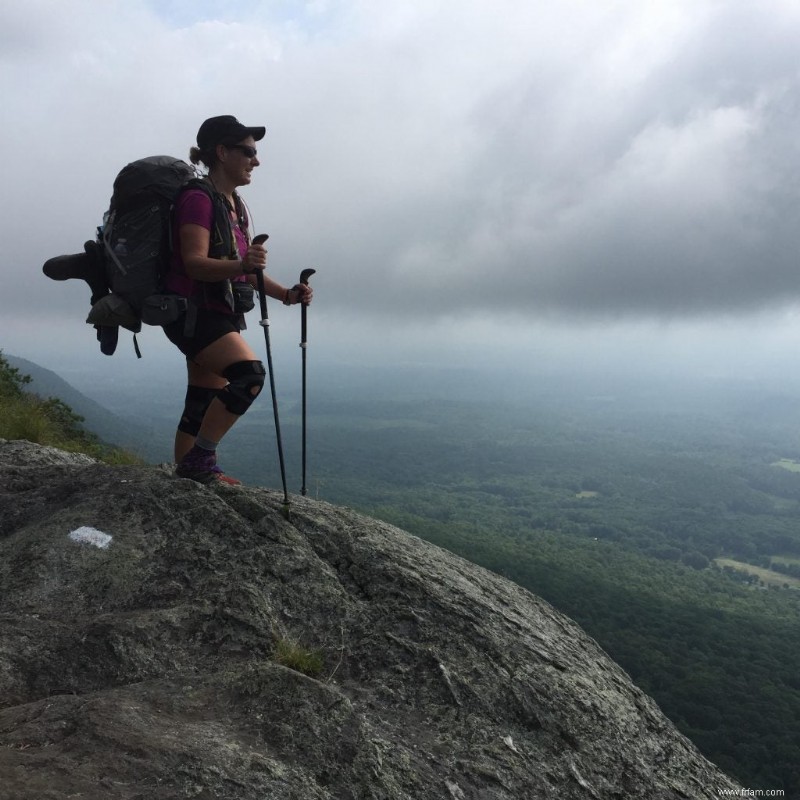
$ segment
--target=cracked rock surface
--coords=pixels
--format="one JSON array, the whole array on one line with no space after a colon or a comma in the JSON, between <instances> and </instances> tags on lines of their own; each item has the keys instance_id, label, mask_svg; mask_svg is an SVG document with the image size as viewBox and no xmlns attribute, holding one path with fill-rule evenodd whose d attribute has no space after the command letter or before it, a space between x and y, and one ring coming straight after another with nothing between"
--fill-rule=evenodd
<instances>
[{"instance_id":1,"label":"cracked rock surface","mask_svg":"<svg viewBox=\"0 0 800 800\"><path fill-rule=\"evenodd\" d=\"M267 800L533 800L537 798L620 800L714 798L735 784L699 754L625 674L575 623L526 590L389 525L310 498L293 497L288 521L282 513L282 494L261 488L200 486L154 467L113 467L26 442L0 442L0 800L124 799ZM287 642L321 657L313 669L278 663L276 649ZM112 537L102 546L69 535L82 527Z\"/></svg>"}]
</instances>

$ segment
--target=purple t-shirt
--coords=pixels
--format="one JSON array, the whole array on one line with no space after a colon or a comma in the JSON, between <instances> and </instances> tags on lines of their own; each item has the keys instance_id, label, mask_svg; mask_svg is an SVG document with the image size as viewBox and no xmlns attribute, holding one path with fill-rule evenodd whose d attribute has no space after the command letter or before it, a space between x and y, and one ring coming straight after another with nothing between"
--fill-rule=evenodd
<instances>
[{"instance_id":1,"label":"purple t-shirt","mask_svg":"<svg viewBox=\"0 0 800 800\"><path fill-rule=\"evenodd\" d=\"M208 194L199 189L189 189L181 193L176 205L174 217L173 246L170 268L165 280L166 289L186 297L204 294L204 286L215 287L215 282L194 281L186 273L180 247L180 229L183 224L197 224L211 232L214 227L214 206ZM245 253L248 246L246 236L237 223L232 226L237 250L240 255ZM232 313L231 309L224 303L210 299L201 306L225 312ZM231 279L235 282L246 281L244 274Z\"/></svg>"}]
</instances>

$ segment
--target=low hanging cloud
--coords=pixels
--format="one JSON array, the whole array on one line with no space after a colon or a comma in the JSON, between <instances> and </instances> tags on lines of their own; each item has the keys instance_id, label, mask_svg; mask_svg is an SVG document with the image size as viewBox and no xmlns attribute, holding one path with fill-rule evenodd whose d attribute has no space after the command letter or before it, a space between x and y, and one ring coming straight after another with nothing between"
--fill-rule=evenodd
<instances>
[{"instance_id":1,"label":"low hanging cloud","mask_svg":"<svg viewBox=\"0 0 800 800\"><path fill-rule=\"evenodd\" d=\"M285 283L303 266L317 267L327 307L340 313L400 318L483 314L595 318L696 318L796 304L798 297L797 241L800 104L796 55L800 41L800 12L792 2L620 2L610 9L582 0L559 3L475 0L386 4L350 2L216 4L31 1L23 10L11 4L0 11L3 45L0 78L8 120L1 137L14 196L4 217L3 314L74 312L75 291L39 284L39 265L52 254L79 250L103 213L116 170L134 158L163 151L185 156L203 117L232 112L248 124L267 124L261 167L245 193L258 229L270 232L271 269Z\"/></svg>"}]
</instances>

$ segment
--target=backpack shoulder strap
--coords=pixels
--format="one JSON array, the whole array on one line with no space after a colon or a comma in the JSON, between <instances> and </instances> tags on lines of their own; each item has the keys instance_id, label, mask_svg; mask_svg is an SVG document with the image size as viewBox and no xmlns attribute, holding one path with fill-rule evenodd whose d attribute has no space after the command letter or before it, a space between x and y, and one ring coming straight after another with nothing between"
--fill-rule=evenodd
<instances>
[{"instance_id":1,"label":"backpack shoulder strap","mask_svg":"<svg viewBox=\"0 0 800 800\"><path fill-rule=\"evenodd\" d=\"M209 256L215 258L237 258L234 234L230 222L230 206L226 198L214 188L209 179L204 177L190 179L183 185L181 192L190 189L198 189L202 191L208 196L212 203L214 211L214 219L209 252Z\"/></svg>"},{"instance_id":2,"label":"backpack shoulder strap","mask_svg":"<svg viewBox=\"0 0 800 800\"><path fill-rule=\"evenodd\" d=\"M237 191L233 195L235 206L235 211L239 224L240 229L249 247L251 240L249 226L249 218L247 206Z\"/></svg>"}]
</instances>

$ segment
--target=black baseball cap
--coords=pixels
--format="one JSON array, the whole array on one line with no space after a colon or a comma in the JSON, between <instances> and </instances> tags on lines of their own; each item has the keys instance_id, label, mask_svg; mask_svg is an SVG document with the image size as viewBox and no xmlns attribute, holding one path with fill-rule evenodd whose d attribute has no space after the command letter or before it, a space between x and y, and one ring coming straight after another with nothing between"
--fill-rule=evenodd
<instances>
[{"instance_id":1,"label":"black baseball cap","mask_svg":"<svg viewBox=\"0 0 800 800\"><path fill-rule=\"evenodd\" d=\"M200 150L209 150L220 144L235 144L251 135L257 142L265 136L266 127L248 127L242 124L233 115L223 115L207 119L201 125L197 135L197 143Z\"/></svg>"}]
</instances>

